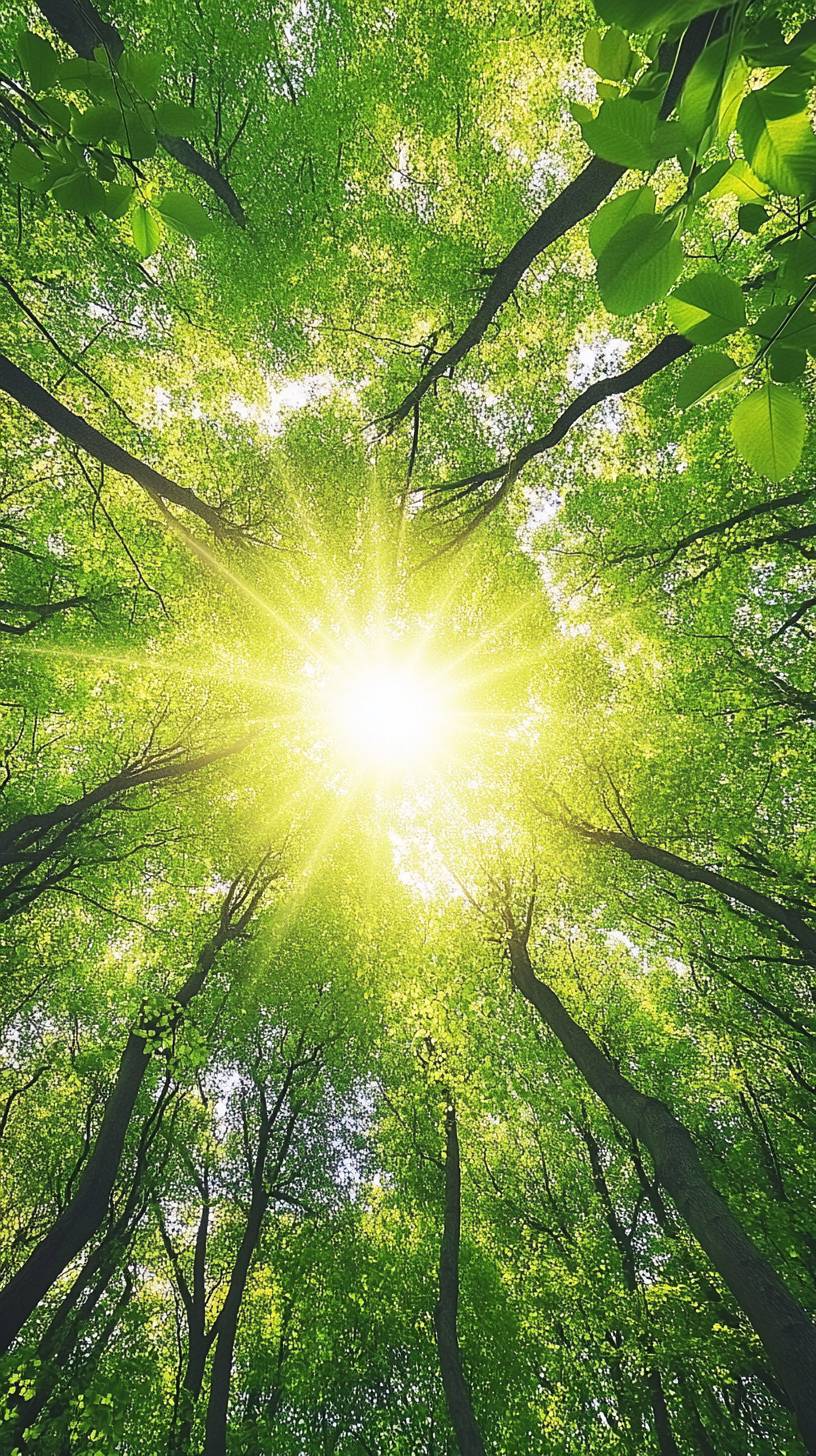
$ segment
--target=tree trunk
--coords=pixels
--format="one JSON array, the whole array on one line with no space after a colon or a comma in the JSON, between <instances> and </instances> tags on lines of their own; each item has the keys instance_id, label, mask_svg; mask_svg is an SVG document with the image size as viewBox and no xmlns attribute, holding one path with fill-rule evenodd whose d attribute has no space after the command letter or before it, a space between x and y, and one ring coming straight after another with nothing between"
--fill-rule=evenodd
<instances>
[{"instance_id":1,"label":"tree trunk","mask_svg":"<svg viewBox=\"0 0 816 1456\"><path fill-rule=\"evenodd\" d=\"M51 1227L0 1294L0 1353L7 1351L35 1307L102 1224L117 1175L133 1110L153 1052L147 1036L135 1031L130 1034L107 1102L94 1146L75 1191ZM256 876L243 888L239 880L232 884L223 903L218 929L199 954L196 967L174 998L177 1017L201 990L220 950L242 930L263 893L257 889Z\"/></svg>"},{"instance_id":2,"label":"tree trunk","mask_svg":"<svg viewBox=\"0 0 816 1456\"><path fill-rule=\"evenodd\" d=\"M454 343L435 360L388 418L393 426L409 416L438 379L451 373L471 349L480 342L498 312L510 298L534 260L551 245L592 214L609 195L627 169L594 156L582 170L545 209L494 270L490 284L478 309ZM671 114L686 78L699 54L718 30L718 16L724 12L712 12L693 21L686 32L675 60L660 110L661 118Z\"/></svg>"},{"instance_id":3,"label":"tree trunk","mask_svg":"<svg viewBox=\"0 0 816 1456\"><path fill-rule=\"evenodd\" d=\"M442 1378L448 1412L455 1433L460 1456L485 1456L485 1447L474 1413L470 1391L463 1370L457 1327L459 1288L459 1261L461 1214L461 1172L456 1112L452 1102L446 1112L445 1205L439 1267L439 1297L433 1313Z\"/></svg>"},{"instance_id":4,"label":"tree trunk","mask_svg":"<svg viewBox=\"0 0 816 1456\"><path fill-rule=\"evenodd\" d=\"M738 1222L706 1174L691 1135L661 1100L644 1095L622 1075L574 1020L553 990L536 976L530 961L525 936L508 922L508 941L514 986L530 1002L559 1041L576 1068L618 1121L649 1150L657 1175L689 1227L723 1279L764 1345L774 1371L789 1400L808 1454L816 1453L816 1330L801 1307Z\"/></svg>"},{"instance_id":5,"label":"tree trunk","mask_svg":"<svg viewBox=\"0 0 816 1456\"><path fill-rule=\"evenodd\" d=\"M76 415L4 355L0 353L0 388L64 438L74 443L98 461L133 480L155 501L159 502L164 510L168 502L190 512L206 524L217 539L224 541L240 536L240 529L229 524L216 509L198 497L190 488L179 485L134 456L104 435L80 416Z\"/></svg>"},{"instance_id":6,"label":"tree trunk","mask_svg":"<svg viewBox=\"0 0 816 1456\"><path fill-rule=\"evenodd\" d=\"M39 9L64 41L81 56L91 59L96 48L103 46L113 62L117 61L124 51L124 43L117 29L103 19L90 0L37 0ZM158 132L158 139L162 147L190 172L202 179L225 204L232 217L243 227L247 223L243 208L230 184L220 171L211 163L188 141Z\"/></svg>"},{"instance_id":7,"label":"tree trunk","mask_svg":"<svg viewBox=\"0 0 816 1456\"><path fill-rule=\"evenodd\" d=\"M804 953L807 963L816 968L816 932L798 912L745 884L671 852L619 832L595 827L579 821L561 820L575 834L593 843L617 848L633 859L650 863L689 882L706 885L724 897L733 900L783 928Z\"/></svg>"}]
</instances>

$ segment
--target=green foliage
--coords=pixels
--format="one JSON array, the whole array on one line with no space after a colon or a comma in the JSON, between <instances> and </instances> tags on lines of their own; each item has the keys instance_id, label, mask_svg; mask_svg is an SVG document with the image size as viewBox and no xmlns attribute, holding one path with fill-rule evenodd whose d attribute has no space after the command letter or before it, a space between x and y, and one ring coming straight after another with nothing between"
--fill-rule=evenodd
<instances>
[{"instance_id":1,"label":"green foliage","mask_svg":"<svg viewBox=\"0 0 816 1456\"><path fill-rule=\"evenodd\" d=\"M810 173L814 27L730 7L670 111L664 100L674 53L704 5L603 0L593 29L577 8L403 0L384 6L131 5L121 2L121 56L75 57L39 11L1 19L4 174L0 271L5 355L68 412L224 518L226 538L57 430L6 389L0 467L0 1150L2 1283L17 1272L75 1194L132 1034L143 1037L146 1063L101 1224L39 1302L0 1366L0 1450L188 1456L203 1450L215 1344L250 1213L263 1119L281 1106L265 1164L266 1196L238 1307L225 1438L230 1456L454 1456L436 1337L446 1106L456 1102L462 1165L458 1339L475 1412L490 1456L640 1456L662 1448L740 1456L804 1456L805 1447L760 1338L653 1167L512 984L504 910L528 913L533 966L618 1071L680 1118L732 1212L804 1310L813 1312L813 960L782 923L704 881L689 883L637 850L656 845L814 921L816 497L806 465L816 336L816 242ZM378 741L349 753L326 700L379 651L423 663L452 716L430 759L383 765ZM218 953L183 1012L178 997L220 924L229 885L270 850L274 873L250 920ZM531 259L511 290L507 262L587 195L586 144L633 174ZM231 747L216 763L76 808L127 765ZM393 430L386 416L466 329L470 344ZM623 395L613 388L675 333L694 347ZM183 1388L198 1298L209 1346L199 1393ZM507 284L506 300L473 344L473 318ZM245 227L206 178L208 166L241 203ZM191 172L172 139L196 142L199 173ZM575 823L617 838L591 843ZM476 523L458 553L451 533Z\"/></svg>"}]
</instances>

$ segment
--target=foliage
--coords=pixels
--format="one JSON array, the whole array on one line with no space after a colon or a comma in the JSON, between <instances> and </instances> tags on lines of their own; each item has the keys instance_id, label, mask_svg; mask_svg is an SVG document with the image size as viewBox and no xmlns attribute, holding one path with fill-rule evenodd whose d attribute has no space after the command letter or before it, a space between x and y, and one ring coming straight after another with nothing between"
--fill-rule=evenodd
<instances>
[{"instance_id":1,"label":"foliage","mask_svg":"<svg viewBox=\"0 0 816 1456\"><path fill-rule=\"evenodd\" d=\"M0 307L3 317L0 480L0 920L1 1452L238 1456L466 1456L457 1388L487 1453L799 1456L812 1449L813 1166L816 504L807 443L816 338L813 107L816 30L800 6L609 0L588 6L443 0L223 7L125 3L113 13L45 3L0 17ZM365 698L372 667L397 687L396 717ZM769 1329L751 1296L771 1274L782 1329ZM453 1354L438 1333L454 1249ZM717 1232L744 1240L736 1275ZM717 1228L700 1213L711 1193L725 1201ZM450 1130L455 1116L461 1184L458 1209ZM58 408L46 419L20 374Z\"/></svg>"}]
</instances>

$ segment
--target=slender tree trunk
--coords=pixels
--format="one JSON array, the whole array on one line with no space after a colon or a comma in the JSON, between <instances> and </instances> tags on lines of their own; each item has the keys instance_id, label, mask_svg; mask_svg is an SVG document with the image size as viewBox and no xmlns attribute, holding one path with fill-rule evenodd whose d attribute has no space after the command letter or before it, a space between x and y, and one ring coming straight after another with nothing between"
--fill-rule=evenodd
<instances>
[{"instance_id":1,"label":"slender tree trunk","mask_svg":"<svg viewBox=\"0 0 816 1456\"><path fill-rule=\"evenodd\" d=\"M461 1456L485 1456L485 1447L474 1413L470 1391L464 1374L458 1337L459 1261L461 1218L461 1172L456 1110L451 1102L446 1112L445 1205L439 1267L439 1296L434 1312L434 1322L446 1404Z\"/></svg>"},{"instance_id":2,"label":"slender tree trunk","mask_svg":"<svg viewBox=\"0 0 816 1456\"><path fill-rule=\"evenodd\" d=\"M439 378L453 372L454 368L483 337L496 315L510 298L534 260L551 245L592 214L609 195L617 182L626 172L625 167L593 157L582 170L544 210L493 271L490 284L477 310L455 342L435 360L388 418L393 425L407 418ZM704 47L717 32L717 17L724 12L712 12L691 22L674 62L660 111L662 118L670 116L692 66Z\"/></svg>"},{"instance_id":3,"label":"slender tree trunk","mask_svg":"<svg viewBox=\"0 0 816 1456\"><path fill-rule=\"evenodd\" d=\"M802 950L808 963L816 969L816 931L799 912L748 885L666 850L620 832L595 827L580 821L560 820L576 835L593 843L619 849L633 859L651 864L691 883L701 884L757 913L767 920L779 925Z\"/></svg>"},{"instance_id":4,"label":"slender tree trunk","mask_svg":"<svg viewBox=\"0 0 816 1456\"><path fill-rule=\"evenodd\" d=\"M705 1172L691 1135L661 1100L644 1095L622 1075L569 1013L554 991L533 972L525 937L508 918L508 941L513 983L559 1040L567 1055L613 1116L648 1149L659 1178L691 1230L725 1282L761 1340L777 1378L788 1397L808 1453L816 1453L816 1330L805 1312L741 1226Z\"/></svg>"},{"instance_id":5,"label":"slender tree trunk","mask_svg":"<svg viewBox=\"0 0 816 1456\"><path fill-rule=\"evenodd\" d=\"M0 1294L0 1352L6 1352L36 1306L103 1223L121 1160L125 1141L134 1108L152 1053L148 1027L145 1034L135 1031L130 1034L106 1105L95 1143L75 1191L51 1227ZM178 1016L202 989L220 949L242 931L259 901L262 889L257 889L259 870L245 886L240 880L233 883L222 905L219 927L200 952L196 967L174 998Z\"/></svg>"},{"instance_id":6,"label":"slender tree trunk","mask_svg":"<svg viewBox=\"0 0 816 1456\"><path fill-rule=\"evenodd\" d=\"M190 512L207 525L217 539L224 541L241 536L240 529L229 524L216 509L200 498L190 488L179 485L111 440L80 416L74 413L4 355L0 353L0 389L39 418L58 434L78 446L101 463L131 479L164 509L171 504Z\"/></svg>"},{"instance_id":7,"label":"slender tree trunk","mask_svg":"<svg viewBox=\"0 0 816 1456\"><path fill-rule=\"evenodd\" d=\"M104 20L90 0L37 0L39 9L64 41L81 56L91 59L96 48L103 47L115 63L124 52L124 42L116 27ZM243 227L246 222L245 213L232 187L223 174L188 141L158 132L158 139L162 147L190 172L202 179L225 204L233 218Z\"/></svg>"},{"instance_id":8,"label":"slender tree trunk","mask_svg":"<svg viewBox=\"0 0 816 1456\"><path fill-rule=\"evenodd\" d=\"M205 1429L204 1456L227 1456L227 1423L234 1349L241 1304L246 1286L250 1265L259 1240L268 1199L261 1175L253 1189L249 1214L232 1273L226 1298L219 1315L218 1334L213 1358Z\"/></svg>"}]
</instances>

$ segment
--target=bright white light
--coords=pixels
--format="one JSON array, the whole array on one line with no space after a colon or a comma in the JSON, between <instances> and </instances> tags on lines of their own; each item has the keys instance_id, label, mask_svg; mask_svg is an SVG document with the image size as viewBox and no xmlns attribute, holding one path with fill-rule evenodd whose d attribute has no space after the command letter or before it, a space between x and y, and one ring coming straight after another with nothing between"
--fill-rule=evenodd
<instances>
[{"instance_id":1,"label":"bright white light","mask_svg":"<svg viewBox=\"0 0 816 1456\"><path fill-rule=\"evenodd\" d=\"M438 752L446 735L446 710L445 695L438 681L410 665L374 659L356 667L347 676L341 674L333 686L331 717L345 753L380 771L399 772L429 759Z\"/></svg>"}]
</instances>

